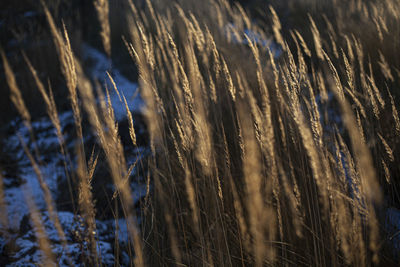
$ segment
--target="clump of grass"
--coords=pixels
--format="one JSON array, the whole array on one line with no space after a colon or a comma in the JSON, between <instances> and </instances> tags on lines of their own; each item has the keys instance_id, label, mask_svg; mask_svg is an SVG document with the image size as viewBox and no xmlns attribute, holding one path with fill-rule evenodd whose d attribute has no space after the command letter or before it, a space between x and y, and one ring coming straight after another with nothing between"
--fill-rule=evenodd
<instances>
[{"instance_id":1,"label":"clump of grass","mask_svg":"<svg viewBox=\"0 0 400 267\"><path fill-rule=\"evenodd\" d=\"M91 185L97 158L93 155L86 161L82 130L82 118L85 114L105 156L116 190L114 195L121 203L128 226L133 264L138 266L169 265L257 266L272 265L352 265L359 266L390 263L391 259L380 249L386 245L381 229L384 222L378 215L385 207L382 189L392 188L397 171L395 154L399 139L400 126L394 90L399 78L397 64L388 57L391 48L385 51L388 28L400 19L376 1L351 1L350 11L336 1L325 1L324 7L338 5L338 10L320 18L314 15L315 1L299 1L304 7L313 6L306 22L298 28L285 29L272 5L263 14L271 23L260 28L239 4L233 5L224 0L205 0L200 4L196 1L181 1L167 6L161 1L145 1L145 6L139 8L130 0L127 16L130 38L124 38L127 49L138 67L141 95L146 104L144 111L149 133L151 155L146 159L149 167L148 192L141 214L142 223L138 224L131 191L126 183L135 165L127 166L125 156L108 90L95 89L72 52L66 27L61 34L45 6L45 12L57 50L70 95L77 133L78 170L76 178L79 182L79 212L85 220L89 232L90 264L100 264L96 249L94 200ZM56 130L67 174L72 166L63 138L52 91L47 92L30 62L26 59ZM340 21L355 14L363 21L371 17L381 46L377 54L368 54L367 41ZM6 58L2 53L8 83L11 90L12 100L29 128L31 119ZM96 7L100 20L103 45L109 56L111 51L107 1L97 1ZM47 208L57 226L57 220L51 197L35 160L35 155L25 148L46 195ZM47 259L53 259L36 208L31 206L33 221ZM127 99L122 95L121 102L126 108L132 145L137 146L132 116L128 108ZM276 55L268 41L273 39L279 44L281 55ZM388 0L387 4L396 9L400 8L396 1ZM392 122L389 126L378 121L383 118ZM115 91L119 93L111 76L107 73ZM59 235L63 235L61 227L57 227Z\"/></svg>"},{"instance_id":2,"label":"clump of grass","mask_svg":"<svg viewBox=\"0 0 400 267\"><path fill-rule=\"evenodd\" d=\"M379 161L384 154L372 155L368 140L379 137L383 149L392 161L390 146L380 136L385 131L371 129L373 117L378 118L385 108L384 92L378 84L391 81L390 68L385 59L380 61L380 71L365 58L362 39L347 39L347 44L335 40L335 36L345 36L349 32L336 32L326 16L326 22L331 30L328 40L320 31L316 20L309 15L308 29L312 35L303 36L300 30L295 30L290 39L285 41L277 13L270 7L272 26L268 27L283 50L283 55L277 60L269 56L269 49L243 33L249 28L267 40L267 32L252 24L243 10L224 1L207 1L202 7L217 15L217 23L201 11L184 5L161 11L149 3L149 13L133 12L132 43L128 46L138 65L142 94L147 104L146 114L153 148L154 210L144 217L154 220L149 234L153 237L149 251L153 263L162 265L172 261L178 264L213 264L217 265L232 264L276 265L293 263L310 265L343 264L362 265L379 262L379 229L375 206L383 203L379 183L387 181L377 177L375 170L383 167ZM330 108L340 113L344 128L327 131L327 126L336 124L328 114ZM226 25L233 21L235 26L235 39L226 38ZM334 96L336 104L329 108L327 92ZM169 13L179 13L179 19L170 20ZM378 7L369 3L362 6L374 10ZM164 253L155 259L153 250ZM158 235L167 236L170 244L164 239L159 240ZM333 140L340 140L336 147ZM271 72L275 78L271 81Z\"/></svg>"}]
</instances>

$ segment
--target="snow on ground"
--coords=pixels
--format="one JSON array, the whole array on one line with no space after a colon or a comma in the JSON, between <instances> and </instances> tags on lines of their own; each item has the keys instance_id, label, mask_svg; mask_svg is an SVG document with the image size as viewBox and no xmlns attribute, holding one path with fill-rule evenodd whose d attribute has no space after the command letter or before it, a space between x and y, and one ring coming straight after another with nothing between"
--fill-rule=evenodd
<instances>
[{"instance_id":1,"label":"snow on ground","mask_svg":"<svg viewBox=\"0 0 400 267\"><path fill-rule=\"evenodd\" d=\"M23 186L9 188L5 190L5 199L7 206L9 220L11 227L18 228L21 220L24 215L28 214L29 209L26 204L26 194L23 187L27 189L32 196L38 209L45 209L46 206L44 198L44 194L37 177L27 156L23 150L20 139L26 144L30 151L34 151L34 145L31 140L29 131L20 121L14 120L9 127L14 127L17 133L9 137L6 142L9 150L14 152L15 158L18 162L19 166L19 175L23 182ZM64 175L64 166L59 164L62 159L60 153L51 154L51 159L45 159L45 153L41 158L40 170L46 183L50 190L55 200L57 189L57 178ZM37 147L40 151L44 151L54 148L58 149L58 140L54 128L49 119L44 118L32 123L32 129L34 129ZM60 118L62 127L71 122L72 118L71 112L64 112ZM3 179L7 182L10 178L6 177Z\"/></svg>"},{"instance_id":2,"label":"snow on ground","mask_svg":"<svg viewBox=\"0 0 400 267\"><path fill-rule=\"evenodd\" d=\"M10 123L9 128L15 130L14 134L8 136L4 143L17 164L17 174L13 177L4 174L5 193L5 202L7 206L8 217L12 231L17 234L11 238L16 240L6 240L1 236L0 243L0 255L6 243L14 242L17 249L14 255L10 256L13 263L8 266L36 266L42 256L34 237L35 233L29 220L29 209L26 203L26 193L31 196L41 214L46 231L52 245L53 252L60 257L58 263L61 267L68 265L66 259L68 253L74 261L79 262L82 249L73 234L79 227L79 218L71 212L63 211L58 212L59 218L67 237L68 244L67 253L62 247L57 233L52 223L49 219L43 191L31 164L21 145L21 140L34 155L35 143L40 152L40 158L36 159L45 181L51 192L54 201L57 197L58 192L57 188L59 179L65 179L65 173L62 156L59 150L59 144L54 127L47 117L32 122L32 128L35 135L36 143L31 141L30 133L21 120L17 119ZM120 94L125 96L131 111L140 112L144 104L140 97L137 84L129 80L121 74L119 70L115 69L110 70L111 63L105 55L89 45L84 45L84 61L89 62L90 68L88 72L90 79L105 83L110 90L110 96L117 120L121 121L126 118L126 111L125 106L114 89L106 73L108 69L115 82ZM98 252L101 256L102 264L113 265L114 260L113 247L113 239L116 226L115 220L96 221L96 228L98 243ZM66 143L67 148L75 148L74 140L65 129L74 124L72 112L68 111L59 113L60 121ZM138 182L132 182L133 188L133 198L136 204L146 193L146 187ZM118 219L118 230L120 242L126 243L128 234L125 219ZM130 165L147 152L145 147L139 147L126 159ZM20 230L27 227L31 229L24 233ZM125 255L121 255L125 260L130 259ZM14 182L18 178L20 182Z\"/></svg>"},{"instance_id":3,"label":"snow on ground","mask_svg":"<svg viewBox=\"0 0 400 267\"><path fill-rule=\"evenodd\" d=\"M81 253L85 250L86 242L78 243L75 241L85 230L81 225L79 221L75 215L69 212L58 212L60 223L65 232L67 242L67 246L65 248L60 244L60 240L54 225L50 219L47 212L43 212L41 215L43 221L43 225L46 231L52 250L57 257L57 266L69 266L69 261L79 266L81 262ZM20 249L10 257L16 260L6 266L37 266L36 264L41 262L43 256L35 239L35 234L36 230L31 228L33 227L25 223L23 225L25 229L22 229L19 237L15 239L15 245ZM103 265L109 266L114 264L114 255L111 243L113 237L109 230L111 225L97 220L97 252Z\"/></svg>"},{"instance_id":4,"label":"snow on ground","mask_svg":"<svg viewBox=\"0 0 400 267\"><path fill-rule=\"evenodd\" d=\"M89 72L92 79L96 79L102 83L106 82L107 86L110 91L110 96L116 119L120 120L126 117L126 109L123 100L118 95L115 91L111 82L106 73L108 71L111 75L114 81L121 96L124 95L127 101L129 109L132 111L140 112L142 109L144 104L138 92L138 87L137 83L133 83L121 74L119 70L114 68L110 71L112 65L110 61L107 56L96 49L88 45L84 45L83 50L84 60L93 63Z\"/></svg>"},{"instance_id":5,"label":"snow on ground","mask_svg":"<svg viewBox=\"0 0 400 267\"><path fill-rule=\"evenodd\" d=\"M36 204L40 210L46 208L43 197L43 192L29 160L22 149L18 135L16 134L9 137L6 142L11 150L15 151L15 156L19 161L21 177L31 192ZM94 80L106 80L109 88L112 86L107 77L106 72L109 68L110 62L106 56L94 48L84 44L84 61L91 61L90 78ZM5 195L9 213L9 219L14 227L19 227L19 222L24 215L28 213L28 208L25 203L24 193L20 187L14 187L6 190ZM34 130L38 148L42 151L47 149L54 148L58 149L58 140L53 126L51 122L48 118L43 118L31 123ZM137 92L138 88L137 84L130 81L117 70L113 70L112 75L115 82L120 93L124 94L127 100L129 108L133 111L140 111L143 106L143 102ZM40 168L47 184L55 197L57 186L57 177L64 175L64 167L60 162L62 159L61 154L54 158L52 154L52 159L42 159L47 163ZM33 151L33 147L28 129L22 124L20 120L16 120L11 123L10 127L16 128L16 133L18 133L25 144ZM117 120L123 120L126 116L125 104L121 103L116 92L112 90L110 95ZM73 117L72 112L68 111L59 114L62 129L69 124L73 124ZM73 146L75 144L68 144Z\"/></svg>"}]
</instances>

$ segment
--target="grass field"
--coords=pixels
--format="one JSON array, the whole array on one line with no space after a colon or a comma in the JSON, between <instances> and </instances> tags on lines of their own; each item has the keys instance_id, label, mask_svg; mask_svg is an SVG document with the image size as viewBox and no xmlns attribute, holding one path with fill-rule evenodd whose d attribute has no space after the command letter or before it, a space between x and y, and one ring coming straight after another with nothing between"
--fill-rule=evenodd
<instances>
[{"instance_id":1,"label":"grass field","mask_svg":"<svg viewBox=\"0 0 400 267\"><path fill-rule=\"evenodd\" d=\"M141 112L145 122L148 154L132 164L126 158L127 147L138 148L136 117L128 107L130 101L113 82L112 68L104 76L110 83L106 90L90 80L80 59L73 50L68 28L42 3L42 9L55 49L74 120L74 149L69 149L57 109L57 99L45 75L36 71L28 56L24 56L24 65L36 87L55 130L65 169L64 177L71 180L69 190L76 206L74 213L81 216L84 232L81 261L86 266L105 265L99 252L96 219L103 211L96 203L100 196L93 191L96 169L103 168L113 183L112 201L116 204L108 219L125 218L129 243L124 249L119 247L117 229L113 249L114 265L119 266L119 249L128 251L130 264L136 266L396 266L398 262L400 221L390 221L400 206L399 190L400 166L397 153L400 147L399 91L400 71L400 1L346 0L248 1L242 5L224 0L119 1L121 12L111 11L107 0L94 0L94 10L99 18L98 37L106 54L112 59L114 40L120 38L132 60L132 69L137 69L140 95L145 104ZM65 248L69 245L51 191L41 170L40 146L22 144L43 192L49 219L57 231L61 245ZM27 99L15 74L24 70L12 68L5 51L1 50L2 63L12 102L23 122L34 145L36 139ZM31 224L42 256L37 264L57 264L61 253L55 251L44 227L43 212L30 200L27 188ZM137 208L130 184L131 175L140 166L146 193ZM122 124L115 117L109 94L118 94L121 107L126 107L125 134L120 131ZM96 138L93 152L85 140L85 131L91 131ZM2 235L11 235L6 215L1 220ZM113 16L121 16L126 23L113 23ZM0 208L6 213L7 201L1 201ZM0 185L0 199L5 190Z\"/></svg>"}]
</instances>

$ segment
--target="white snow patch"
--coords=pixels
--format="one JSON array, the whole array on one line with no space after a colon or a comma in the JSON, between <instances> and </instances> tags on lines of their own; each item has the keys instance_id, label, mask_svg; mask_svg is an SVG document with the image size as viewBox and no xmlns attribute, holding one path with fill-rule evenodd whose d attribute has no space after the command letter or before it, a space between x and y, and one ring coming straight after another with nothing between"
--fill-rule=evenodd
<instances>
[{"instance_id":1,"label":"white snow patch","mask_svg":"<svg viewBox=\"0 0 400 267\"><path fill-rule=\"evenodd\" d=\"M90 69L90 78L107 84L110 94L111 101L114 111L116 119L119 120L126 118L126 108L123 99L116 93L110 80L106 72L108 71L112 77L121 96L124 95L127 101L128 107L130 111L134 111L141 112L144 105L144 103L139 94L139 89L137 83L132 82L123 75L117 69L113 69L111 61L102 53L96 49L86 44L83 47L84 61L90 61L93 65Z\"/></svg>"},{"instance_id":2,"label":"white snow patch","mask_svg":"<svg viewBox=\"0 0 400 267\"><path fill-rule=\"evenodd\" d=\"M16 121L11 122L10 127L16 127L16 134L8 137L5 143L14 154L19 162L19 167L20 177L24 182L23 186L7 188L5 191L5 201L7 205L8 217L12 228L17 229L23 216L29 213L29 209L26 202L26 189L32 197L35 204L39 210L46 209L46 204L44 198L44 193L41 187L37 176L34 171L30 161L22 148L20 138L24 142L31 152L34 150L33 145L30 139L30 134L27 128L20 122ZM60 153L57 152L49 158L44 160L45 153L41 154L41 158L45 163L39 166L42 176L50 190L54 201L57 191L57 178L65 174L64 167L58 164L61 157ZM56 135L54 127L48 118L43 118L32 123L32 127L36 140L36 144L39 150L42 150L54 148L58 149L58 139ZM59 113L60 121L62 128L72 120L72 112Z\"/></svg>"}]
</instances>

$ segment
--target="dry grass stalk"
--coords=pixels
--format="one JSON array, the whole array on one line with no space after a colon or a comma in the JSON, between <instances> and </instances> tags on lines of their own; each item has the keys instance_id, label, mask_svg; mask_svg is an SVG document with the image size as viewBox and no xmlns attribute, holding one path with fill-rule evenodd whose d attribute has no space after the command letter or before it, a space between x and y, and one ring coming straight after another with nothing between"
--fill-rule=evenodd
<instances>
[{"instance_id":1,"label":"dry grass stalk","mask_svg":"<svg viewBox=\"0 0 400 267\"><path fill-rule=\"evenodd\" d=\"M44 177L37 162L29 150L25 142L18 133L18 137L20 141L24 151L30 161L37 178L39 182L40 187L43 192L46 205L50 220L51 220L54 225L62 245L65 251L67 248L67 241L66 237L59 220L54 201L51 194L50 190L44 179ZM44 246L44 250L47 258L53 257L51 250L46 252L48 246L46 238L46 233L38 229L40 235L39 239L39 243ZM35 218L32 217L33 220L36 220L35 224L38 223L40 224L40 218L35 217L40 215L37 210L33 203L27 203L30 211L32 214ZM27 202L33 202L28 192L27 194L28 198ZM41 228L43 225L37 225L35 226ZM37 148L35 151L38 154ZM70 261L69 257L68 259L69 263ZM33 133L30 134L33 136Z\"/></svg>"},{"instance_id":2,"label":"dry grass stalk","mask_svg":"<svg viewBox=\"0 0 400 267\"><path fill-rule=\"evenodd\" d=\"M393 162L395 160L392 149L390 147L386 141L379 132L378 135L378 136L382 143L385 149L387 155L390 161Z\"/></svg>"},{"instance_id":3,"label":"dry grass stalk","mask_svg":"<svg viewBox=\"0 0 400 267\"><path fill-rule=\"evenodd\" d=\"M394 82L394 78L393 76L389 65L381 51L379 51L379 55L380 59L379 64L381 68L381 70L386 79L390 81Z\"/></svg>"},{"instance_id":4,"label":"dry grass stalk","mask_svg":"<svg viewBox=\"0 0 400 267\"><path fill-rule=\"evenodd\" d=\"M244 153L243 164L247 199L247 203L246 209L249 213L249 218L250 232L254 240L252 246L256 266L262 266L263 261L267 259L273 263L274 257L274 252L272 247L266 247L265 242L274 239L274 236L269 236L269 238L265 240L265 230L269 228L269 227L274 228L274 217L272 210L269 208L264 206L261 189L262 188L260 154L254 134L252 125L245 114L245 108L243 107L239 108L240 124L242 125L244 146Z\"/></svg>"},{"instance_id":5,"label":"dry grass stalk","mask_svg":"<svg viewBox=\"0 0 400 267\"><path fill-rule=\"evenodd\" d=\"M55 101L52 90L49 82L49 92L48 94L44 86L40 80L36 71L29 60L25 54L23 54L26 62L33 76L38 89L46 105L47 113L52 123L56 130L56 133L60 148L61 153L64 159L63 162L68 184L70 196L73 197L71 181L71 178L69 174L69 169L72 165L67 151L65 147L65 142L61 127L60 119L59 118ZM73 203L73 207L75 211L75 206Z\"/></svg>"},{"instance_id":6,"label":"dry grass stalk","mask_svg":"<svg viewBox=\"0 0 400 267\"><path fill-rule=\"evenodd\" d=\"M366 143L366 141L364 131L362 124L362 122L359 114L357 110L356 116L357 114L356 120L357 118L357 123L361 137L361 141L364 143Z\"/></svg>"},{"instance_id":7,"label":"dry grass stalk","mask_svg":"<svg viewBox=\"0 0 400 267\"><path fill-rule=\"evenodd\" d=\"M324 52L322 46L320 34L316 25L315 22L311 16L312 15L309 15L309 19L311 24L311 30L313 35L315 50L316 54L319 59L324 60L325 56L324 57Z\"/></svg>"},{"instance_id":8,"label":"dry grass stalk","mask_svg":"<svg viewBox=\"0 0 400 267\"><path fill-rule=\"evenodd\" d=\"M345 100L344 90L338 73L336 69L331 60L324 50L321 49L321 53L323 54L325 59L327 60L330 70L331 70L335 80L336 90L342 102L343 101Z\"/></svg>"},{"instance_id":9,"label":"dry grass stalk","mask_svg":"<svg viewBox=\"0 0 400 267\"><path fill-rule=\"evenodd\" d=\"M367 76L368 80L370 83L376 98L381 106L381 109L384 109L385 105L385 101L384 101L378 88L377 87L373 77L372 78L372 74L371 76ZM370 68L372 68L371 66L370 64Z\"/></svg>"},{"instance_id":10,"label":"dry grass stalk","mask_svg":"<svg viewBox=\"0 0 400 267\"><path fill-rule=\"evenodd\" d=\"M46 5L42 1L42 6L44 7L46 18L49 24L54 43L56 47L61 65L61 70L63 74L66 81L69 94L71 100L71 104L78 138L81 143L82 148L83 146L82 121L82 117L79 105L77 91L77 78L75 62L75 57L73 53L66 28L63 23L63 27L64 38L61 33L57 28L53 19Z\"/></svg>"},{"instance_id":11,"label":"dry grass stalk","mask_svg":"<svg viewBox=\"0 0 400 267\"><path fill-rule=\"evenodd\" d=\"M390 98L392 110L392 114L395 122L395 128L397 135L400 135L400 121L397 109L395 105L394 99L393 98L391 94L388 89L388 93Z\"/></svg>"},{"instance_id":12,"label":"dry grass stalk","mask_svg":"<svg viewBox=\"0 0 400 267\"><path fill-rule=\"evenodd\" d=\"M16 82L16 80L13 72L5 55L3 50L0 50L7 82L10 89L11 94L10 95L11 100L18 111L24 122L25 126L29 129L31 128L31 117L23 99L21 92Z\"/></svg>"},{"instance_id":13,"label":"dry grass stalk","mask_svg":"<svg viewBox=\"0 0 400 267\"><path fill-rule=\"evenodd\" d=\"M111 46L110 33L109 10L109 4L108 0L95 0L94 3L97 13L101 28L101 37L105 51L110 58L111 55Z\"/></svg>"},{"instance_id":14,"label":"dry grass stalk","mask_svg":"<svg viewBox=\"0 0 400 267\"><path fill-rule=\"evenodd\" d=\"M131 140L133 145L136 146L137 146L136 140L136 136L134 126L132 115L127 103L125 96L123 96L124 101L127 115L128 120L129 124L129 131Z\"/></svg>"},{"instance_id":15,"label":"dry grass stalk","mask_svg":"<svg viewBox=\"0 0 400 267\"><path fill-rule=\"evenodd\" d=\"M353 114L349 105L345 100L341 100L340 104L343 111L343 120L349 132L352 146L355 156L361 178L361 186L360 190L364 193L368 204L367 209L369 219L370 217L369 225L371 238L370 240L369 247L374 253L373 259L376 264L378 260L377 251L378 250L377 243L378 227L374 211L370 203L374 202L379 203L382 201L382 193L375 188L379 188L375 170L373 166L371 155L366 146L366 144L361 142L360 134Z\"/></svg>"},{"instance_id":16,"label":"dry grass stalk","mask_svg":"<svg viewBox=\"0 0 400 267\"><path fill-rule=\"evenodd\" d=\"M311 57L311 52L308 47L301 34L296 30L294 32L299 40L305 54L309 57Z\"/></svg>"},{"instance_id":17,"label":"dry grass stalk","mask_svg":"<svg viewBox=\"0 0 400 267\"><path fill-rule=\"evenodd\" d=\"M44 224L39 211L31 194L31 188L25 187L24 192L25 199L30 211L30 219L31 219L38 243L39 247L43 254L41 257L41 262L34 263L44 266L56 266L56 260L55 256L52 251L51 246L50 240L49 240L45 229Z\"/></svg>"},{"instance_id":18,"label":"dry grass stalk","mask_svg":"<svg viewBox=\"0 0 400 267\"><path fill-rule=\"evenodd\" d=\"M341 49L343 58L345 65L347 78L348 80L348 85L352 92L353 91L355 90L354 79L354 74L353 67L347 58L345 52L342 50Z\"/></svg>"},{"instance_id":19,"label":"dry grass stalk","mask_svg":"<svg viewBox=\"0 0 400 267\"><path fill-rule=\"evenodd\" d=\"M133 213L133 203L131 189L125 185L123 177L127 176L127 170L125 169L126 163L121 142L118 133L117 125L113 116L113 110L110 102L106 105L104 98L100 90L98 94L100 97L100 108L97 107L96 101L90 81L86 78L80 65L77 63L78 83L78 87L85 110L88 113L89 121L94 130L98 136L99 142L105 153L108 164L110 168L111 175L116 186L117 190L121 192L121 197L122 203L126 212L126 217L128 226L128 230L133 240L133 245L136 257L133 261L139 266L143 266L144 264L143 254L141 250L142 245L139 236L136 217ZM107 133L102 125L106 125L109 130ZM88 186L87 182L82 185Z\"/></svg>"},{"instance_id":20,"label":"dry grass stalk","mask_svg":"<svg viewBox=\"0 0 400 267\"><path fill-rule=\"evenodd\" d=\"M56 105L52 92L48 93L47 92L43 84L40 80L36 71L29 60L24 53L24 58L33 76L38 89L46 105L48 115L56 130L57 136L59 140L61 147L63 155L65 155L64 146L63 148L64 141L63 134L62 134L60 121L59 119Z\"/></svg>"},{"instance_id":21,"label":"dry grass stalk","mask_svg":"<svg viewBox=\"0 0 400 267\"><path fill-rule=\"evenodd\" d=\"M91 159L92 164L91 168L87 169L86 164L82 150L78 148L78 158L77 175L79 179L79 187L78 202L81 213L85 221L89 240L87 240L90 248L90 260L91 264L99 265L98 259L99 259L97 251L97 243L95 238L96 232L96 228L94 200L92 194L91 190L92 190L91 184L92 176L94 172L95 165L94 165L97 160Z\"/></svg>"},{"instance_id":22,"label":"dry grass stalk","mask_svg":"<svg viewBox=\"0 0 400 267\"><path fill-rule=\"evenodd\" d=\"M276 12L271 5L270 7L269 5L269 9L270 11L272 16L273 28L274 35L277 42L279 44L283 47L285 47L285 43L283 38L281 34L281 26L282 28L280 21Z\"/></svg>"}]
</instances>

